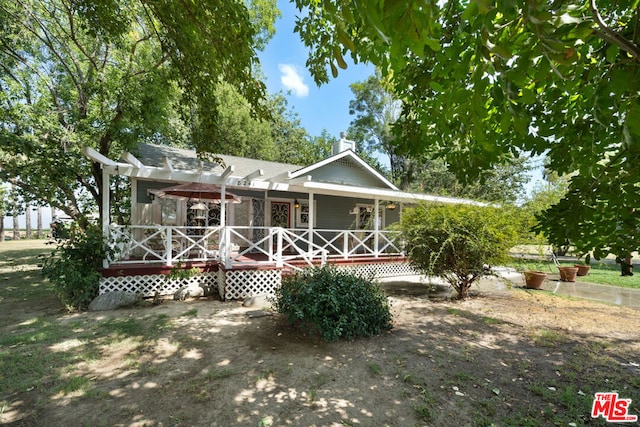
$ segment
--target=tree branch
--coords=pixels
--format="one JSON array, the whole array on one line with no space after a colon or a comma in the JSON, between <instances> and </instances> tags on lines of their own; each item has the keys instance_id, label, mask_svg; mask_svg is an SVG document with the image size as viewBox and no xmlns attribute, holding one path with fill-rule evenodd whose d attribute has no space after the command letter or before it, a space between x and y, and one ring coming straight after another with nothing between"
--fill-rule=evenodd
<instances>
[{"instance_id":1,"label":"tree branch","mask_svg":"<svg viewBox=\"0 0 640 427\"><path fill-rule=\"evenodd\" d=\"M640 60L640 48L634 44L634 42L628 40L624 37L607 26L603 20L597 8L595 0L589 0L589 6L594 20L602 31L602 38L618 46L623 50L627 52L636 60Z\"/></svg>"}]
</instances>

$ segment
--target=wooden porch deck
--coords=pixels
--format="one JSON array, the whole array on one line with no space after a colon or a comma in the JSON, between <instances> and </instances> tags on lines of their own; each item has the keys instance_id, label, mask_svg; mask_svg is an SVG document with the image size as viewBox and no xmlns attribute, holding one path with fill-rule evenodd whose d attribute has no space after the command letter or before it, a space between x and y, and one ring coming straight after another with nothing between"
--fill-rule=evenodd
<instances>
[{"instance_id":1,"label":"wooden porch deck","mask_svg":"<svg viewBox=\"0 0 640 427\"><path fill-rule=\"evenodd\" d=\"M215 272L221 270L227 271L244 270L280 270L285 274L293 271L289 266L277 267L275 262L268 262L268 257L261 253L242 255L230 269L225 268L223 262L219 260L213 260L204 261L187 259L180 263L182 269L198 268L202 272ZM101 270L102 277L121 277L142 275L169 274L176 266L168 266L160 263L152 264L141 261L140 263L128 263L124 264L112 263L109 267ZM407 262L406 256L393 254L392 255L366 256L351 257L346 259L338 255L329 255L325 263L331 265L364 265ZM304 259L287 261L290 265L302 268L309 267ZM313 264L318 266L322 263L319 259Z\"/></svg>"}]
</instances>

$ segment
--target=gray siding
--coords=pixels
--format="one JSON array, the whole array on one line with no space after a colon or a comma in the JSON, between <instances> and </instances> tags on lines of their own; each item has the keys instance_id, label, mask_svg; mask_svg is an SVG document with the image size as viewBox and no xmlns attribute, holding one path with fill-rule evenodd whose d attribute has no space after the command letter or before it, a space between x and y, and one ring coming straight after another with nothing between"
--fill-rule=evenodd
<instances>
[{"instance_id":1,"label":"gray siding","mask_svg":"<svg viewBox=\"0 0 640 427\"><path fill-rule=\"evenodd\" d=\"M350 166L341 165L336 163L332 163L318 169L312 173L312 177L313 181L360 187L375 188L383 188L388 189L389 187L385 185L373 175L359 166L354 165Z\"/></svg>"}]
</instances>

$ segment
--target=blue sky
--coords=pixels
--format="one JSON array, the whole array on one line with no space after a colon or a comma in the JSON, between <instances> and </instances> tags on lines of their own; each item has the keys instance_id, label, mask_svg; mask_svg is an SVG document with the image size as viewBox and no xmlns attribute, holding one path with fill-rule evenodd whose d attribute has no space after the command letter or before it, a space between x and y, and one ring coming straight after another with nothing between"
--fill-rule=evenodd
<instances>
[{"instance_id":1,"label":"blue sky","mask_svg":"<svg viewBox=\"0 0 640 427\"><path fill-rule=\"evenodd\" d=\"M276 33L264 51L259 54L262 65L262 70L266 77L267 88L270 93L284 92L291 110L298 114L302 125L311 136L319 136L324 128L337 138L341 131L345 131L354 117L349 115L349 101L354 97L348 85L366 79L375 72L374 66L359 64L355 65L350 62L347 70L340 70L338 77L319 87L315 83L305 65L308 55L308 51L301 41L298 34L294 32L295 18L298 10L287 0L278 0L278 5L283 15L276 23Z\"/></svg>"}]
</instances>

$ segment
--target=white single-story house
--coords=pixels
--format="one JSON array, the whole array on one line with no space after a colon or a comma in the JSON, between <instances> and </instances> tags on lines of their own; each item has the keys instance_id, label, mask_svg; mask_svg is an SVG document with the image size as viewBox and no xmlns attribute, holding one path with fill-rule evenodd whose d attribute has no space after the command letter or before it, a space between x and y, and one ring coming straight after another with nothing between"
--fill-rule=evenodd
<instances>
[{"instance_id":1,"label":"white single-story house","mask_svg":"<svg viewBox=\"0 0 640 427\"><path fill-rule=\"evenodd\" d=\"M343 137L334 144L332 156L308 166L279 163L217 154L217 162L202 162L193 150L142 143L135 153L126 153L118 160L109 159L90 148L85 148L85 155L101 165L103 173L102 228L114 253L105 261L100 291L124 290L140 292L147 296L173 293L181 284L165 280L170 269L195 267L201 272L199 280L217 289L222 299L239 299L258 294L271 293L280 284L282 273L305 267L330 263L380 277L414 273L406 261L398 232L387 229L390 225L399 221L403 204L426 202L480 204L469 200L403 192L354 153L354 143ZM131 181L131 223L123 226L110 222L109 189L111 176L128 176Z\"/></svg>"}]
</instances>

